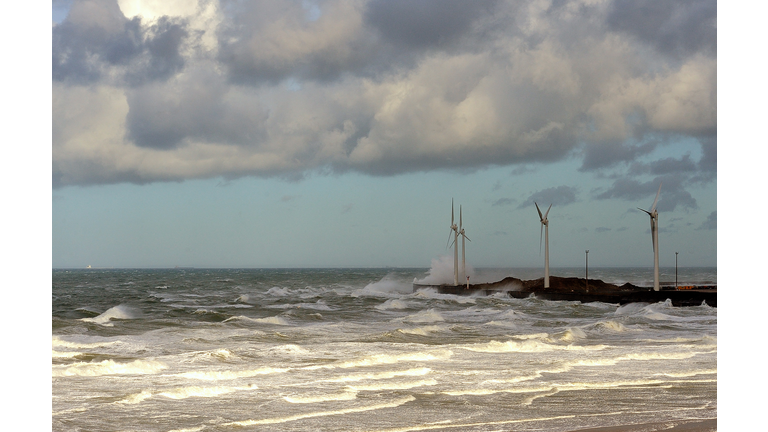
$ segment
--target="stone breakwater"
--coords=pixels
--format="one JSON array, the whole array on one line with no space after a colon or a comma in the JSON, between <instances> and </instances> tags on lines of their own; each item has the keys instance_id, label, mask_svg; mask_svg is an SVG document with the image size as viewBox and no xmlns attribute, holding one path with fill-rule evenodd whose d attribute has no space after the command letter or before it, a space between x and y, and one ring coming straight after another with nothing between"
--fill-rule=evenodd
<instances>
[{"instance_id":1,"label":"stone breakwater","mask_svg":"<svg viewBox=\"0 0 768 432\"><path fill-rule=\"evenodd\" d=\"M660 291L655 291L649 287L641 287L628 283L619 286L595 279L586 280L583 278L550 276L550 287L544 289L544 279L524 280L512 277L508 277L496 282L454 286L456 285L413 284L413 292L425 288L436 288L441 294L470 295L479 293L487 295L503 292L514 298L526 298L532 296L547 300L556 300L624 304L638 302L649 303L670 300L674 306L700 306L703 302L712 307L717 307L717 285L683 286L662 287Z\"/></svg>"}]
</instances>

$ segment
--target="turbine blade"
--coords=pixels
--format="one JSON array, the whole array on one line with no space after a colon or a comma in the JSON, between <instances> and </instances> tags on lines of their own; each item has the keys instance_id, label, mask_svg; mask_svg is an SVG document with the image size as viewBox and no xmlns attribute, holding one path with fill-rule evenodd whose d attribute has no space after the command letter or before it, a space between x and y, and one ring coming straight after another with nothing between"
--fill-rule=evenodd
<instances>
[{"instance_id":1,"label":"turbine blade","mask_svg":"<svg viewBox=\"0 0 768 432\"><path fill-rule=\"evenodd\" d=\"M648 211L640 208L637 208L640 210L646 213L650 216L651 214L652 213Z\"/></svg>"},{"instance_id":2,"label":"turbine blade","mask_svg":"<svg viewBox=\"0 0 768 432\"><path fill-rule=\"evenodd\" d=\"M465 240L471 241L467 236L463 234L463 237L467 239Z\"/></svg>"},{"instance_id":3,"label":"turbine blade","mask_svg":"<svg viewBox=\"0 0 768 432\"><path fill-rule=\"evenodd\" d=\"M651 213L655 211L659 196L661 187L661 182L656 196L650 211Z\"/></svg>"},{"instance_id":4,"label":"turbine blade","mask_svg":"<svg viewBox=\"0 0 768 432\"><path fill-rule=\"evenodd\" d=\"M461 229L462 225L462 208L460 204L460 220L459 229Z\"/></svg>"},{"instance_id":5,"label":"turbine blade","mask_svg":"<svg viewBox=\"0 0 768 432\"><path fill-rule=\"evenodd\" d=\"M541 212L536 202L535 201L535 205L541 221L542 219L543 221L543 217Z\"/></svg>"},{"instance_id":6,"label":"turbine blade","mask_svg":"<svg viewBox=\"0 0 768 432\"><path fill-rule=\"evenodd\" d=\"M547 210L544 215L544 219L546 219L549 212L552 206L552 204L550 204L549 208Z\"/></svg>"},{"instance_id":7,"label":"turbine blade","mask_svg":"<svg viewBox=\"0 0 768 432\"><path fill-rule=\"evenodd\" d=\"M452 201L452 208L451 225L455 224L454 223L454 209L453 198Z\"/></svg>"},{"instance_id":8,"label":"turbine blade","mask_svg":"<svg viewBox=\"0 0 768 432\"><path fill-rule=\"evenodd\" d=\"M540 254L541 256L542 242L543 230L544 226L542 222L541 226L540 235Z\"/></svg>"},{"instance_id":9,"label":"turbine blade","mask_svg":"<svg viewBox=\"0 0 768 432\"><path fill-rule=\"evenodd\" d=\"M447 249L451 246L449 246L451 241L452 231L454 230L451 230L450 234L449 232L449 237L447 243L446 249Z\"/></svg>"}]
</instances>

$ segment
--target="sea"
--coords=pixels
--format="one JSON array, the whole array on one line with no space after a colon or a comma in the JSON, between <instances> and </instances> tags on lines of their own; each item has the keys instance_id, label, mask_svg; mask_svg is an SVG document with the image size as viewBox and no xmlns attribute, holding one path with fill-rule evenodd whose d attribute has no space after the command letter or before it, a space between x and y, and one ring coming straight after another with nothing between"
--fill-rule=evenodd
<instances>
[{"instance_id":1,"label":"sea","mask_svg":"<svg viewBox=\"0 0 768 432\"><path fill-rule=\"evenodd\" d=\"M434 263L432 268L414 269L59 269L52 271L52 431L562 431L635 424L676 424L692 420L717 418L717 308L708 306L674 307L670 302L618 304L512 298L505 294L466 296L444 295L431 288L413 291L413 282L442 282L453 277ZM589 268L589 279L652 286L652 268ZM717 282L717 268L661 268L661 280L686 284ZM473 282L499 280L507 275L530 280L544 276L541 269L470 269ZM584 276L586 268L551 269L553 276Z\"/></svg>"}]
</instances>

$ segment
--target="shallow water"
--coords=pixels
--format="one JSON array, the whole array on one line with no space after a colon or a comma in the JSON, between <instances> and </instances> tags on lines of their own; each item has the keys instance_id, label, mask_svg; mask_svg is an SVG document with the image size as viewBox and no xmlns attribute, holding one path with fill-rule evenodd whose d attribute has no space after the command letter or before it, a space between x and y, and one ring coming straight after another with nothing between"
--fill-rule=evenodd
<instances>
[{"instance_id":1,"label":"shallow water","mask_svg":"<svg viewBox=\"0 0 768 432\"><path fill-rule=\"evenodd\" d=\"M52 386L52 430L140 430L144 431L251 430L542 430L558 431L600 426L717 417L717 309L705 305L678 309L668 303L619 305L506 298L503 294L487 297L458 297L425 290L412 293L412 280L431 277L424 269L223 270L179 269L171 270L53 270ZM645 283L649 269L590 269L590 277L613 282ZM541 269L484 269L475 273L473 282L510 275L526 279L540 277ZM679 269L686 280L716 281L716 269ZM557 269L553 276L583 276L582 269Z\"/></svg>"}]
</instances>

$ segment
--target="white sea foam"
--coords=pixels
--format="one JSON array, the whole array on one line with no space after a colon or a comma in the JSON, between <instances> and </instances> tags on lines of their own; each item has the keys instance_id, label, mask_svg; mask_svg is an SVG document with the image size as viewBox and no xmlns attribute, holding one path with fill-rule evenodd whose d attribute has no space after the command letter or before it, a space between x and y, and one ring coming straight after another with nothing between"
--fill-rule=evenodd
<instances>
[{"instance_id":1,"label":"white sea foam","mask_svg":"<svg viewBox=\"0 0 768 432\"><path fill-rule=\"evenodd\" d=\"M353 382L367 380L374 380L389 379L401 376L421 376L429 374L432 370L429 368L414 368L416 369L411 369L399 371L391 371L372 373L358 373L325 380L322 381L326 382Z\"/></svg>"},{"instance_id":2,"label":"white sea foam","mask_svg":"<svg viewBox=\"0 0 768 432\"><path fill-rule=\"evenodd\" d=\"M433 309L422 311L410 316L403 318L403 321L407 322L418 323L429 323L440 322L445 321L441 314Z\"/></svg>"},{"instance_id":3,"label":"white sea foam","mask_svg":"<svg viewBox=\"0 0 768 432\"><path fill-rule=\"evenodd\" d=\"M476 352L493 353L503 353L516 352L533 353L554 351L558 350L579 351L592 351L605 349L604 345L579 346L575 345L560 345L550 344L537 340L526 340L520 342L511 340L504 342L493 341L486 343L473 345L463 346L464 349Z\"/></svg>"},{"instance_id":4,"label":"white sea foam","mask_svg":"<svg viewBox=\"0 0 768 432\"><path fill-rule=\"evenodd\" d=\"M90 322L105 326L113 326L113 324L109 322L114 319L134 319L139 314L134 309L124 305L119 305L109 309L98 316L93 318L82 318L81 321Z\"/></svg>"},{"instance_id":5,"label":"white sea foam","mask_svg":"<svg viewBox=\"0 0 768 432\"><path fill-rule=\"evenodd\" d=\"M694 352L684 353L662 353L652 352L650 353L632 353L618 357L617 360L637 360L641 361L660 360L681 360L691 358L699 354Z\"/></svg>"},{"instance_id":6,"label":"white sea foam","mask_svg":"<svg viewBox=\"0 0 768 432\"><path fill-rule=\"evenodd\" d=\"M375 307L376 309L383 310L402 309L406 309L409 307L407 303L401 300L397 299L391 299L386 301L382 304Z\"/></svg>"},{"instance_id":7,"label":"white sea foam","mask_svg":"<svg viewBox=\"0 0 768 432\"><path fill-rule=\"evenodd\" d=\"M284 396L283 399L289 403L302 404L317 403L333 401L347 401L357 399L357 391L353 390L351 391L346 391L338 393L334 393L313 395L298 395Z\"/></svg>"},{"instance_id":8,"label":"white sea foam","mask_svg":"<svg viewBox=\"0 0 768 432\"><path fill-rule=\"evenodd\" d=\"M184 399L192 397L215 397L220 395L234 392L240 390L252 390L257 388L255 386L249 387L208 387L190 386L188 387L181 387L156 393L153 395L165 397L172 399Z\"/></svg>"},{"instance_id":9,"label":"white sea foam","mask_svg":"<svg viewBox=\"0 0 768 432\"><path fill-rule=\"evenodd\" d=\"M423 284L454 284L454 260L452 256L439 256L439 257L431 260L431 266L427 276L424 278L419 280L415 280L416 283ZM475 276L474 268L468 264L466 266L466 274L471 278ZM462 283L466 281L458 281Z\"/></svg>"},{"instance_id":10,"label":"white sea foam","mask_svg":"<svg viewBox=\"0 0 768 432\"><path fill-rule=\"evenodd\" d=\"M578 328L569 328L558 338L565 342L573 342L577 340L586 338L586 333L582 330Z\"/></svg>"},{"instance_id":11,"label":"white sea foam","mask_svg":"<svg viewBox=\"0 0 768 432\"><path fill-rule=\"evenodd\" d=\"M259 387L253 385L242 387L206 387L194 386L180 387L167 390L153 392L148 390L143 390L142 392L129 395L117 403L126 404L138 404L152 397L161 397L178 400L194 397L212 397L244 390L255 390Z\"/></svg>"},{"instance_id":12,"label":"white sea foam","mask_svg":"<svg viewBox=\"0 0 768 432\"><path fill-rule=\"evenodd\" d=\"M290 325L286 320L282 318L277 316L261 318L252 318L244 316L236 316L225 319L223 322L238 322L238 321L254 323L264 324L285 326Z\"/></svg>"},{"instance_id":13,"label":"white sea foam","mask_svg":"<svg viewBox=\"0 0 768 432\"><path fill-rule=\"evenodd\" d=\"M717 374L717 369L708 369L706 370L695 370L691 371L679 372L659 373L653 375L657 376L666 376L676 378L692 377L692 376Z\"/></svg>"},{"instance_id":14,"label":"white sea foam","mask_svg":"<svg viewBox=\"0 0 768 432\"><path fill-rule=\"evenodd\" d=\"M372 384L362 384L348 385L348 388L357 391L371 391L394 390L404 390L419 387L436 385L437 381L433 379L424 380L403 382L383 382Z\"/></svg>"},{"instance_id":15,"label":"white sea foam","mask_svg":"<svg viewBox=\"0 0 768 432\"><path fill-rule=\"evenodd\" d=\"M210 381L229 380L241 378L246 378L261 375L284 373L290 370L289 368L281 368L263 367L258 369L242 370L208 371L195 371L182 373L175 375L184 378Z\"/></svg>"},{"instance_id":16,"label":"white sea foam","mask_svg":"<svg viewBox=\"0 0 768 432\"><path fill-rule=\"evenodd\" d=\"M620 316L633 315L639 313L644 309L645 309L646 305L642 303L628 303L630 304L623 305L616 309L614 314Z\"/></svg>"},{"instance_id":17,"label":"white sea foam","mask_svg":"<svg viewBox=\"0 0 768 432\"><path fill-rule=\"evenodd\" d=\"M147 360L137 360L127 363L118 363L112 360L104 360L97 363L81 362L68 365L53 366L52 376L56 377L77 376L96 376L126 374L154 374L168 367L165 364L157 361Z\"/></svg>"},{"instance_id":18,"label":"white sea foam","mask_svg":"<svg viewBox=\"0 0 768 432\"><path fill-rule=\"evenodd\" d=\"M340 410L312 412L285 417L272 418L253 420L248 420L226 423L222 426L248 426L264 424L274 424L283 423L310 418L357 413L376 410L398 407L416 399L412 395L406 397L397 399L392 401L379 404L359 406Z\"/></svg>"},{"instance_id":19,"label":"white sea foam","mask_svg":"<svg viewBox=\"0 0 768 432\"><path fill-rule=\"evenodd\" d=\"M68 352L63 352L52 350L52 358L71 358L83 355L85 354L81 352L72 351Z\"/></svg>"},{"instance_id":20,"label":"white sea foam","mask_svg":"<svg viewBox=\"0 0 768 432\"><path fill-rule=\"evenodd\" d=\"M397 280L391 275L386 275L381 280L369 284L360 290L353 293L354 298L362 295L373 296L383 296L390 297L394 295L399 295L412 292L412 284L407 282Z\"/></svg>"},{"instance_id":21,"label":"white sea foam","mask_svg":"<svg viewBox=\"0 0 768 432\"><path fill-rule=\"evenodd\" d=\"M438 332L442 330L442 328L438 326L423 326L425 327L420 327L408 329L398 329L399 332L406 334L411 334L415 335L426 336L430 334L430 333L434 333Z\"/></svg>"},{"instance_id":22,"label":"white sea foam","mask_svg":"<svg viewBox=\"0 0 768 432\"><path fill-rule=\"evenodd\" d=\"M599 332L623 332L628 330L623 324L612 320L607 321L602 321L595 323L593 327Z\"/></svg>"},{"instance_id":23,"label":"white sea foam","mask_svg":"<svg viewBox=\"0 0 768 432\"><path fill-rule=\"evenodd\" d=\"M446 360L454 354L449 350L436 350L427 352L417 352L398 354L380 354L349 361L341 363L335 367L343 368L363 367L397 363L412 361L415 362L424 362L440 360ZM335 366L323 366L326 367L333 367Z\"/></svg>"},{"instance_id":24,"label":"white sea foam","mask_svg":"<svg viewBox=\"0 0 768 432\"><path fill-rule=\"evenodd\" d=\"M291 295L291 291L286 288L276 287L272 287L274 288L269 289L266 294L272 296L283 297Z\"/></svg>"}]
</instances>

